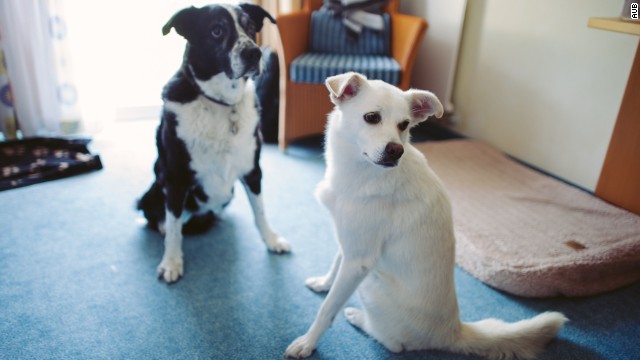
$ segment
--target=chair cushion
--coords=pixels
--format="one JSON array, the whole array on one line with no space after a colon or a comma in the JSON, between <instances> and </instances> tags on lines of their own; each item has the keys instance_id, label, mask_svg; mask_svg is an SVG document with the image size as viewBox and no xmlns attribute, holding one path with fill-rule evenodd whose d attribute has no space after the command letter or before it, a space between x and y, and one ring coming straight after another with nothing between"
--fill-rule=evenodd
<instances>
[{"instance_id":1,"label":"chair cushion","mask_svg":"<svg viewBox=\"0 0 640 360\"><path fill-rule=\"evenodd\" d=\"M380 31L376 31L365 27L356 39L349 38L341 17L334 16L331 12L324 10L317 10L312 13L311 17L310 40L310 52L324 53L362 55L381 55L390 56L390 31L391 27L389 14L383 14L384 24L384 30Z\"/></svg>"},{"instance_id":2,"label":"chair cushion","mask_svg":"<svg viewBox=\"0 0 640 360\"><path fill-rule=\"evenodd\" d=\"M324 54L320 53L305 53L292 61L290 71L291 81L295 82L310 83L324 83L327 77L337 75L345 72L352 71L362 73L370 79L375 79L382 80L388 83L396 85L400 82L401 74L401 68L398 62L394 58L385 56L357 55Z\"/></svg>"}]
</instances>

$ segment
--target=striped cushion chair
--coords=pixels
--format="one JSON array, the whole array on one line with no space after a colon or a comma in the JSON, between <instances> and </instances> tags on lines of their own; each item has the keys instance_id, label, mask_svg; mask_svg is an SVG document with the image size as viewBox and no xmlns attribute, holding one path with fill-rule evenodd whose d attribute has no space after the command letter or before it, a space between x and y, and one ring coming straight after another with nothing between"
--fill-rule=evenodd
<instances>
[{"instance_id":1,"label":"striped cushion chair","mask_svg":"<svg viewBox=\"0 0 640 360\"><path fill-rule=\"evenodd\" d=\"M395 85L404 90L408 89L413 65L416 53L427 26L426 21L419 17L398 13L398 0L390 0L385 7L384 20L384 30L378 31L364 28L356 39L349 38L342 19L321 8L324 0L303 0L302 11L278 16L277 23L281 44L279 57L281 78L280 85L279 142L281 149L285 150L290 141L307 136L320 134L324 131L327 113L331 111L332 106L324 82L327 77L350 71L362 73L371 79L379 79Z\"/></svg>"},{"instance_id":2,"label":"striped cushion chair","mask_svg":"<svg viewBox=\"0 0 640 360\"><path fill-rule=\"evenodd\" d=\"M384 24L384 29L379 32L365 27L357 38L350 38L341 18L335 16L328 11L321 9L311 13L310 47L309 52L301 55L292 62L290 70L292 81L306 83L323 83L327 77L350 71L362 73L371 79L379 79L395 85L399 83L401 71L399 63L391 56L390 43L390 17L388 13L383 14Z\"/></svg>"}]
</instances>

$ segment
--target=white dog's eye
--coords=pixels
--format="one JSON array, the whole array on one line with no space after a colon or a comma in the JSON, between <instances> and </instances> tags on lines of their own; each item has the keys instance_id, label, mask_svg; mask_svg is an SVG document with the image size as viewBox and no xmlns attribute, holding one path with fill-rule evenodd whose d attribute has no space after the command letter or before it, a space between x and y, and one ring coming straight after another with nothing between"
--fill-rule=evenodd
<instances>
[{"instance_id":1,"label":"white dog's eye","mask_svg":"<svg viewBox=\"0 0 640 360\"><path fill-rule=\"evenodd\" d=\"M409 121L407 120L404 121L398 124L398 128L401 132L402 131L406 130L409 124Z\"/></svg>"},{"instance_id":2,"label":"white dog's eye","mask_svg":"<svg viewBox=\"0 0 640 360\"><path fill-rule=\"evenodd\" d=\"M378 124L381 120L381 118L380 113L376 112L369 112L364 115L364 119L367 123L372 124Z\"/></svg>"},{"instance_id":3,"label":"white dog's eye","mask_svg":"<svg viewBox=\"0 0 640 360\"><path fill-rule=\"evenodd\" d=\"M211 29L211 33L213 37L218 38L223 35L223 30L222 26L218 25L216 25Z\"/></svg>"}]
</instances>

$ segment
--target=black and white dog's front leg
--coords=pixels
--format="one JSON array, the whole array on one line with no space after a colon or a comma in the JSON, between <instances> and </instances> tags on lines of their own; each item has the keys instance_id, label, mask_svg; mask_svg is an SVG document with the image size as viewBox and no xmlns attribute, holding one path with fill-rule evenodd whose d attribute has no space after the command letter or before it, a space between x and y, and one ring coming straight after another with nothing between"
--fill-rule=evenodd
<instances>
[{"instance_id":1,"label":"black and white dog's front leg","mask_svg":"<svg viewBox=\"0 0 640 360\"><path fill-rule=\"evenodd\" d=\"M171 189L167 191L167 197L165 206L166 210L166 214L164 226L165 238L165 245L163 258L157 269L158 277L162 278L168 283L172 283L176 281L183 275L183 271L182 234L182 217L186 195L186 190L180 189Z\"/></svg>"},{"instance_id":2,"label":"black and white dog's front leg","mask_svg":"<svg viewBox=\"0 0 640 360\"><path fill-rule=\"evenodd\" d=\"M256 151L256 162L253 170L243 177L242 181L254 214L255 223L262 238L269 250L276 253L285 253L290 251L290 244L282 237L273 231L267 222L261 192L261 181L262 173L257 160L259 156L259 150Z\"/></svg>"}]
</instances>

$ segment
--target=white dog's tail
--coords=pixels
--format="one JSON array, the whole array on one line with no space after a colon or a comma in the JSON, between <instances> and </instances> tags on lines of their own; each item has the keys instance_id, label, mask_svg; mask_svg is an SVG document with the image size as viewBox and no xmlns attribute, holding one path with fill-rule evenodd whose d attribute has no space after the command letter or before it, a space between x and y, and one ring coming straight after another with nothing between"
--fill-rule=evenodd
<instances>
[{"instance_id":1,"label":"white dog's tail","mask_svg":"<svg viewBox=\"0 0 640 360\"><path fill-rule=\"evenodd\" d=\"M475 354L484 356L490 359L533 359L542 351L545 346L558 332L568 319L562 314L558 312L546 312L529 319L512 323L508 323L495 319L488 319L471 323L462 323L460 335L451 350L468 354Z\"/></svg>"}]
</instances>

